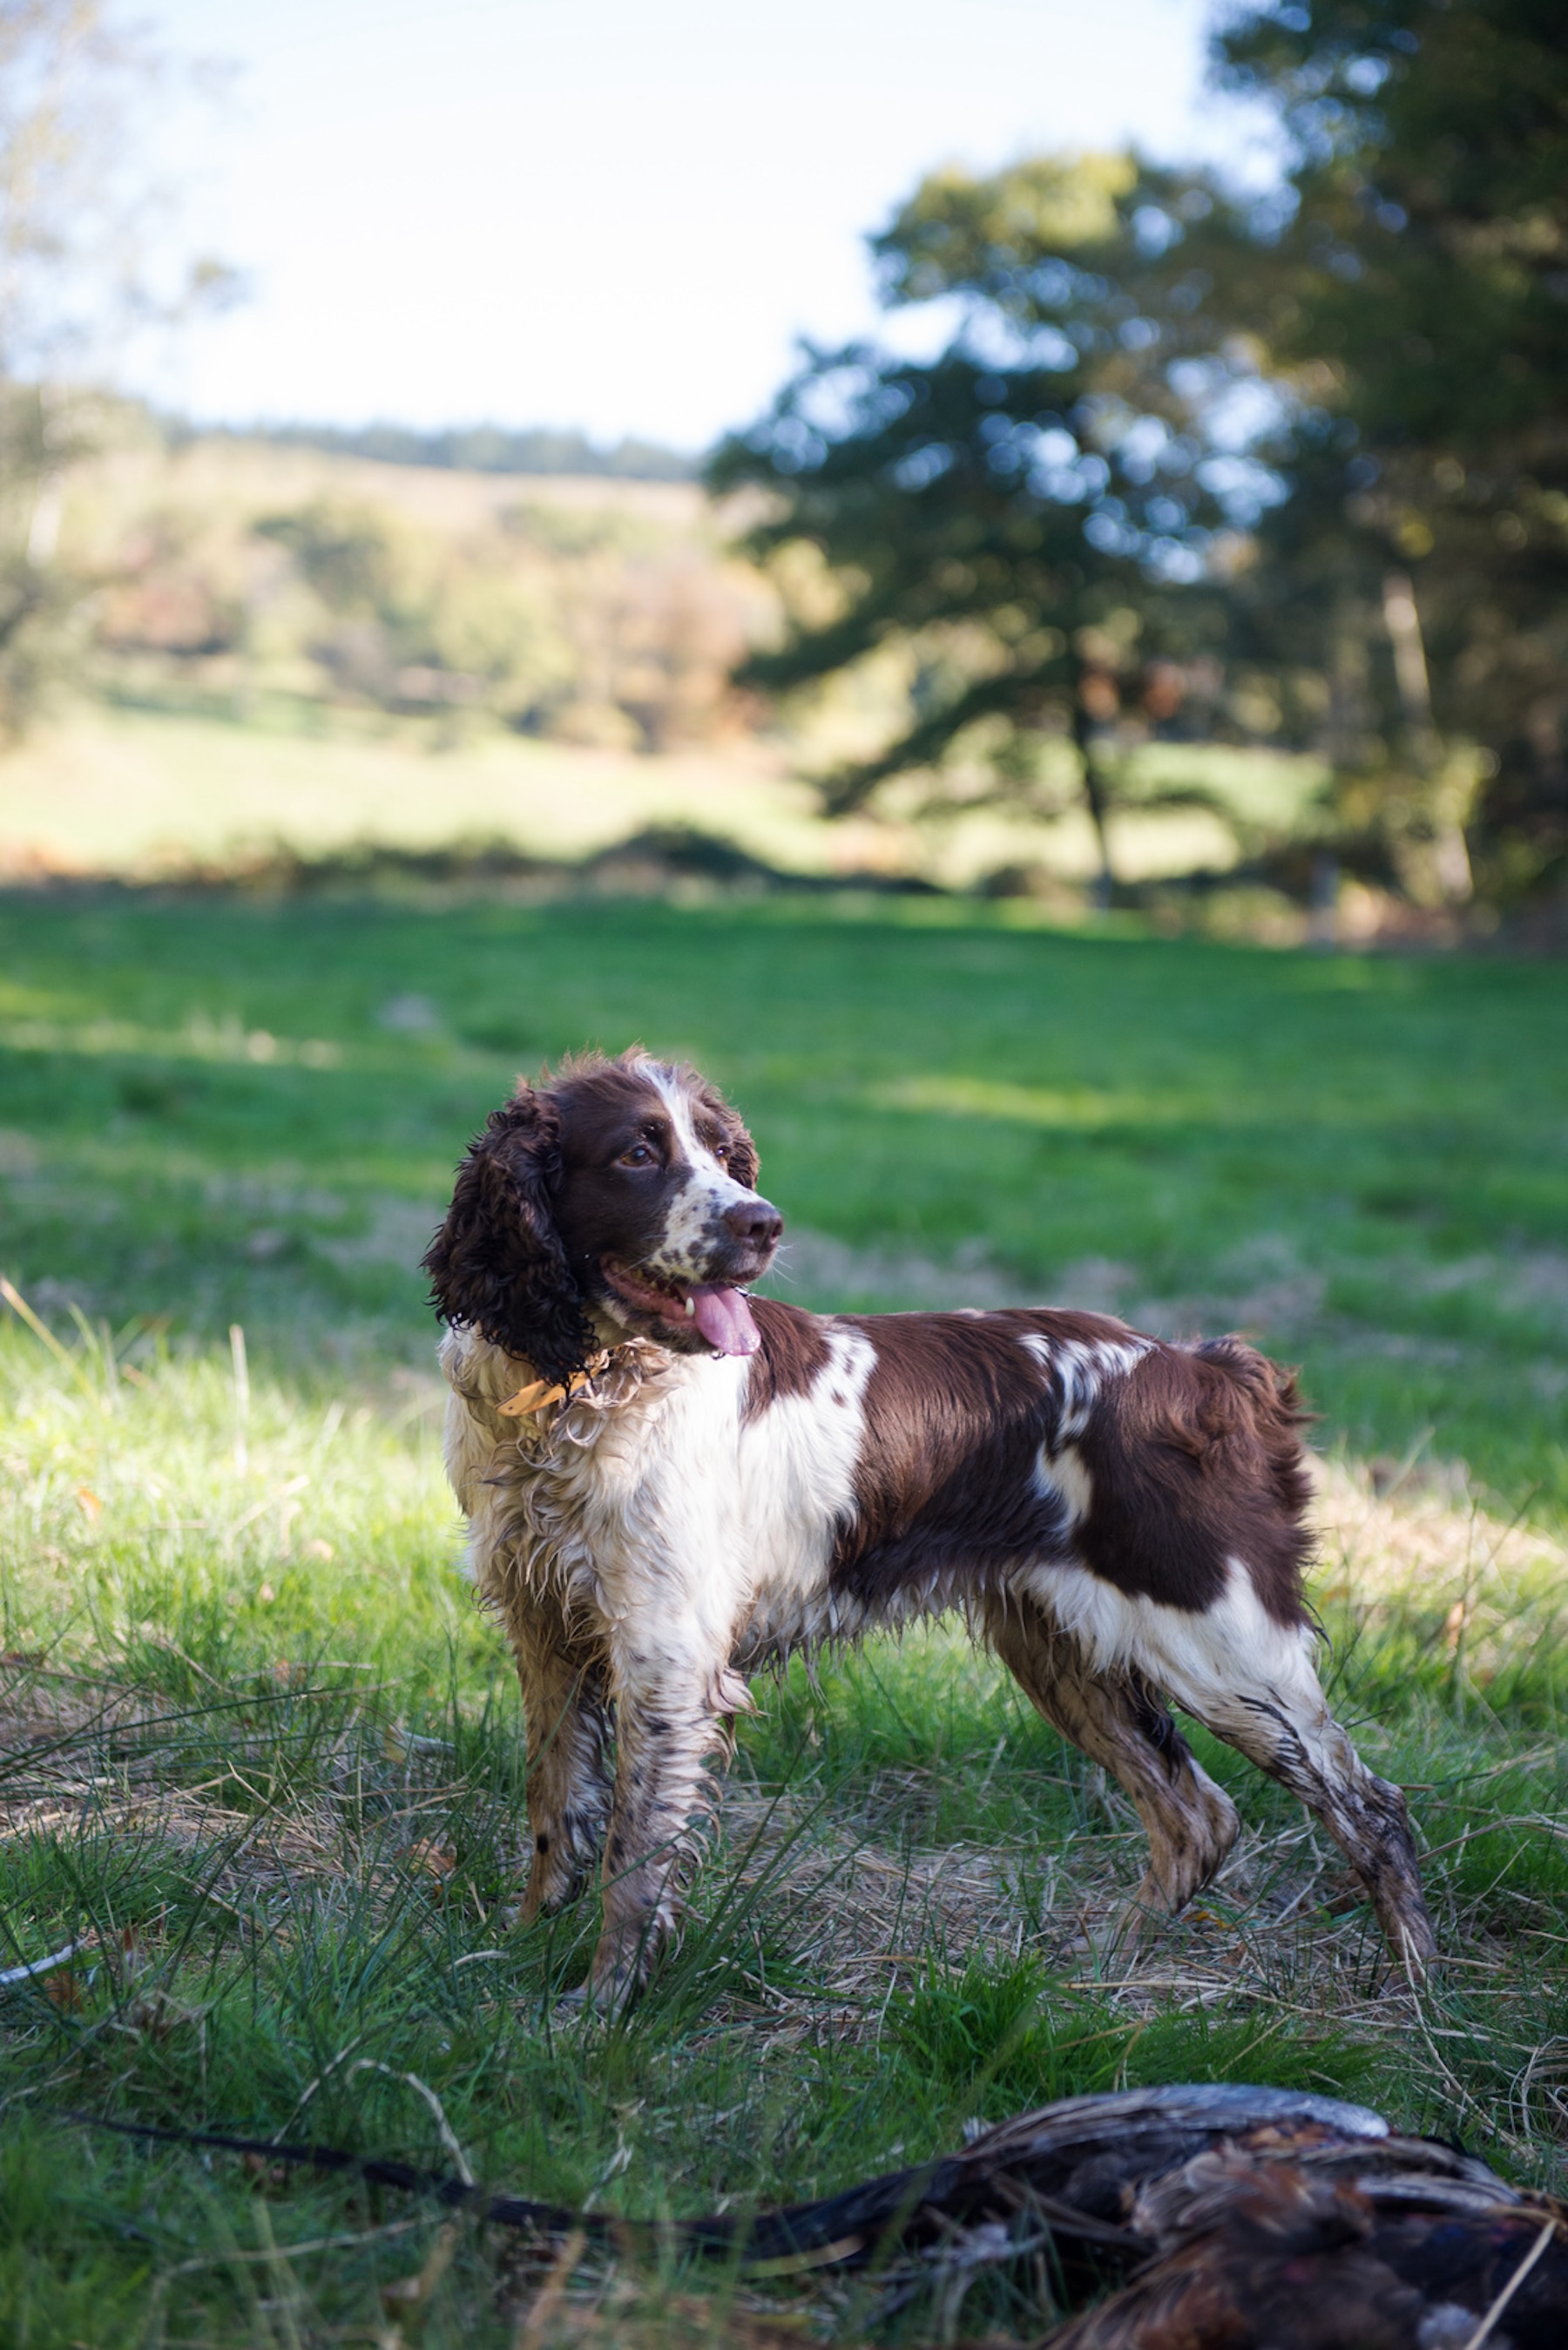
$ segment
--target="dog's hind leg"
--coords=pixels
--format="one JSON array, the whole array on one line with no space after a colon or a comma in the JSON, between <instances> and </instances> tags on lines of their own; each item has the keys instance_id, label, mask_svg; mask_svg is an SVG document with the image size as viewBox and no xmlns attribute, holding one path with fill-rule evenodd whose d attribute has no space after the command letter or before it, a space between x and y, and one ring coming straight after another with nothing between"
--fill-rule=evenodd
<instances>
[{"instance_id":1,"label":"dog's hind leg","mask_svg":"<svg viewBox=\"0 0 1568 2350\"><path fill-rule=\"evenodd\" d=\"M1419 1980L1438 1952L1423 1893L1404 1794L1369 1771L1328 1708L1310 1656L1311 1635L1303 1627L1282 1628L1261 1655L1256 1644L1224 1641L1221 1669L1213 1674L1170 1672L1166 1680L1175 1701L1292 1792L1318 1818L1367 1889L1392 1956L1405 1974Z\"/></svg>"},{"instance_id":2,"label":"dog's hind leg","mask_svg":"<svg viewBox=\"0 0 1568 2350\"><path fill-rule=\"evenodd\" d=\"M1133 1804L1149 1840L1151 1863L1133 1899L1127 1924L1134 1928L1147 1910L1177 1910L1217 1872L1236 1839L1240 1822L1228 1796L1203 1773L1164 1706L1138 1673L1097 1674L1075 1640L1059 1629L1027 1597L998 1596L989 1603L985 1626L988 1640L1044 1719L1116 1778Z\"/></svg>"}]
</instances>

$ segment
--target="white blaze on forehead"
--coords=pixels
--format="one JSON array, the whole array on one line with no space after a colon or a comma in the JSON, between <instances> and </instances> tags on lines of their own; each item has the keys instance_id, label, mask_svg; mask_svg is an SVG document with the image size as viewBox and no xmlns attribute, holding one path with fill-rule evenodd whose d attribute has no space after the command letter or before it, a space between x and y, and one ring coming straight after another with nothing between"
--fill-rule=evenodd
<instances>
[{"instance_id":1,"label":"white blaze on forehead","mask_svg":"<svg viewBox=\"0 0 1568 2350\"><path fill-rule=\"evenodd\" d=\"M661 1064L645 1060L636 1065L638 1073L656 1090L670 1114L677 1145L678 1161L690 1169L690 1176L671 1201L660 1243L647 1261L651 1270L679 1274L702 1271L701 1260L713 1241L715 1223L729 1207L756 1200L761 1195L734 1179L699 1134L691 1092L675 1071Z\"/></svg>"},{"instance_id":2,"label":"white blaze on forehead","mask_svg":"<svg viewBox=\"0 0 1568 2350\"><path fill-rule=\"evenodd\" d=\"M698 1134L691 1092L672 1069L649 1060L637 1063L637 1073L654 1087L670 1113L680 1153L691 1165L722 1177L722 1165Z\"/></svg>"}]
</instances>

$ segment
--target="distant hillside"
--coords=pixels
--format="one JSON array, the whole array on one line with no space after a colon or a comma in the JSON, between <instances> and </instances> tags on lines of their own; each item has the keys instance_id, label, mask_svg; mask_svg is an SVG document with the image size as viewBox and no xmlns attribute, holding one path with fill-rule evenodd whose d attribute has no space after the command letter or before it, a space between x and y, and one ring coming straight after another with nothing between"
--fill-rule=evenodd
<instances>
[{"instance_id":1,"label":"distant hillside","mask_svg":"<svg viewBox=\"0 0 1568 2350\"><path fill-rule=\"evenodd\" d=\"M389 463L505 475L576 475L656 481L687 481L696 478L700 459L654 442L628 437L611 444L599 444L579 431L540 427L514 430L485 423L426 432L379 421L357 429L304 423L227 429L229 435L286 447L299 447ZM202 437L214 437L212 427Z\"/></svg>"},{"instance_id":2,"label":"distant hillside","mask_svg":"<svg viewBox=\"0 0 1568 2350\"><path fill-rule=\"evenodd\" d=\"M244 712L250 721L304 723L330 708L421 721L443 745L484 726L603 748L665 752L732 739L755 725L755 710L731 692L728 676L746 650L778 626L773 590L726 543L730 524L694 481L511 473L455 464L457 435L448 436L441 463L414 463L232 432L155 437L132 415L123 442L73 470L60 518L59 556L85 583L78 658L96 691L118 704Z\"/></svg>"}]
</instances>

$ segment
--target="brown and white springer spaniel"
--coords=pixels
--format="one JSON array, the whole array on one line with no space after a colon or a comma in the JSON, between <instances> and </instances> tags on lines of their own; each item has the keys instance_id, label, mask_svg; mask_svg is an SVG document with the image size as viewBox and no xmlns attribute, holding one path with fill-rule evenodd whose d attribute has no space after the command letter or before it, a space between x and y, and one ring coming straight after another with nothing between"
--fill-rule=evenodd
<instances>
[{"instance_id":1,"label":"brown and white springer spaniel","mask_svg":"<svg viewBox=\"0 0 1568 2350\"><path fill-rule=\"evenodd\" d=\"M514 1647L525 1714L533 1866L522 1915L529 1919L573 1897L603 1849L603 1923L590 1988L607 2004L636 1990L673 1923L711 1785L706 1768L748 1700L746 1675L794 1651L956 1608L989 1643L1045 1718L1118 1780L1137 1810L1152 1849L1137 1906L1179 1908L1215 1873L1239 1832L1234 1806L1195 1761L1166 1707L1174 1702L1288 1787L1319 1817L1366 1885L1397 1961L1417 1972L1435 1952L1402 1794L1367 1771L1324 1702L1301 1586L1307 1492L1293 1380L1236 1337L1174 1347L1100 1315L1041 1309L821 1316L745 1293L774 1259L783 1220L755 1189L758 1156L742 1120L695 1072L639 1053L572 1061L493 1113L460 1167L452 1210L424 1260L444 1320L448 1471L471 1525L471 1572Z\"/></svg>"}]
</instances>

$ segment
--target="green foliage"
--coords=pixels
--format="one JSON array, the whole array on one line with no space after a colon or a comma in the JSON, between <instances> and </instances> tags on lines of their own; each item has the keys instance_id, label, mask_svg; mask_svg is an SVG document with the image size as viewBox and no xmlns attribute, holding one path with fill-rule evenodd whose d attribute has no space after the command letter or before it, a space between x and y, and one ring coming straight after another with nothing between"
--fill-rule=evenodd
<instances>
[{"instance_id":1,"label":"green foliage","mask_svg":"<svg viewBox=\"0 0 1568 2350\"><path fill-rule=\"evenodd\" d=\"M990 792L1054 814L1062 804L1041 787L1040 739L1070 734L1097 823L1107 794L1094 742L1123 706L1168 711L1185 689L1178 661L1217 639L1215 599L1191 591L1233 509L1200 463L1202 412L1218 396L1209 375L1183 390L1179 361L1194 348L1190 305L1179 282L1154 307L1129 279L1158 198L1179 209L1199 192L1114 159L1023 164L983 182L950 171L927 182L874 244L890 303L962 296L981 315L931 363L895 360L865 347L813 355L760 425L722 443L709 470L714 487L763 486L773 496L751 544L766 559L805 542L825 561L839 593L816 618L798 607L788 643L747 663L747 681L780 690L855 665L893 641L909 646L916 666L908 725L883 750L832 780L827 804L840 813L859 805L888 776L970 751L988 769Z\"/></svg>"},{"instance_id":2,"label":"green foliage","mask_svg":"<svg viewBox=\"0 0 1568 2350\"><path fill-rule=\"evenodd\" d=\"M140 26L123 24L105 0L7 0L0 8L0 749L29 727L64 680L78 678L88 631L87 602L102 579L57 547L66 477L103 440L109 401L82 389L99 376L117 333L226 298L234 275L209 256L190 261L184 287L171 287L150 263L144 234L153 198L130 138L154 82L168 76Z\"/></svg>"},{"instance_id":3,"label":"green foliage","mask_svg":"<svg viewBox=\"0 0 1568 2350\"><path fill-rule=\"evenodd\" d=\"M33 386L0 381L0 746L16 740L48 702L54 688L78 668L86 633L80 608L91 584L78 569L55 558L63 471L80 454L87 439L90 405Z\"/></svg>"},{"instance_id":4,"label":"green foliage","mask_svg":"<svg viewBox=\"0 0 1568 2350\"><path fill-rule=\"evenodd\" d=\"M1558 284L1568 238L1568 139L1562 101L1565 61L1556 16L1538 0L1498 0L1498 5L1443 6L1428 0L1311 0L1310 5L1244 13L1221 30L1215 42L1222 84L1274 109L1294 149L1294 213L1280 255L1287 266L1266 324L1282 355L1344 362L1358 421L1494 463L1518 455L1514 434L1555 423L1568 348L1568 313Z\"/></svg>"},{"instance_id":5,"label":"green foliage","mask_svg":"<svg viewBox=\"0 0 1568 2350\"><path fill-rule=\"evenodd\" d=\"M572 655L539 581L520 574L503 534L493 532L466 546L454 546L383 505L327 494L294 510L262 516L254 525L256 538L288 550L296 577L319 606L323 623L307 639L309 654L340 691L395 706L442 701L481 704L513 723L541 723L571 690Z\"/></svg>"},{"instance_id":6,"label":"green foliage","mask_svg":"<svg viewBox=\"0 0 1568 2350\"><path fill-rule=\"evenodd\" d=\"M1487 887L1502 894L1551 878L1568 853L1568 440L1563 426L1568 348L1568 63L1554 11L1532 0L1443 6L1428 0L1312 0L1312 5L1251 12L1230 23L1216 43L1222 82L1274 108L1293 146L1293 207L1241 267L1231 252L1232 313L1254 320L1269 368L1301 397L1293 501L1338 547L1339 595L1324 597L1319 624L1352 641L1376 629L1380 570L1411 567L1431 663L1435 717L1443 734L1485 746L1472 828ZM1263 598L1291 568L1303 525L1287 506L1264 536ZM1407 790L1423 746L1400 741L1397 704L1391 735Z\"/></svg>"},{"instance_id":7,"label":"green foliage","mask_svg":"<svg viewBox=\"0 0 1568 2350\"><path fill-rule=\"evenodd\" d=\"M1049 817L1063 803L1040 785L1039 735L1071 733L1096 817L1116 790L1106 733L1241 732L1326 752L1338 788L1305 835L1419 903L1463 900L1477 880L1496 899L1550 882L1568 846L1568 449L1561 421L1568 377L1568 176L1563 43L1536 0L1502 7L1334 0L1233 17L1216 43L1222 79L1277 111L1290 152L1286 185L1263 198L1127 158L1033 159L980 180L949 170L926 181L872 244L890 306L960 299L963 320L938 359L918 364L868 347L814 353L763 420L718 450L710 478L770 493L753 543L794 593L786 642L747 664L749 680L791 690L902 650L910 680L906 723L826 785L830 807L856 806L893 775L923 770L936 797L1012 796Z\"/></svg>"}]
</instances>

